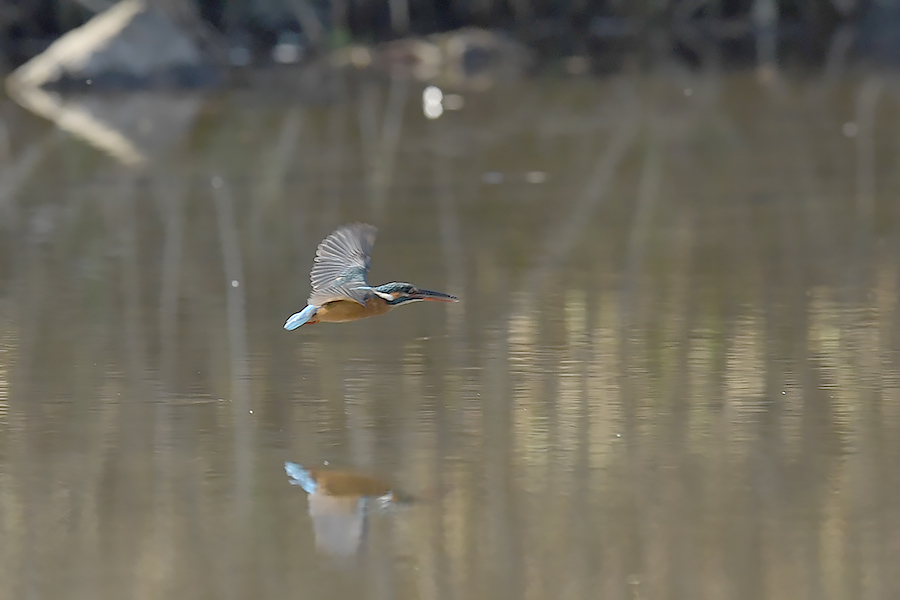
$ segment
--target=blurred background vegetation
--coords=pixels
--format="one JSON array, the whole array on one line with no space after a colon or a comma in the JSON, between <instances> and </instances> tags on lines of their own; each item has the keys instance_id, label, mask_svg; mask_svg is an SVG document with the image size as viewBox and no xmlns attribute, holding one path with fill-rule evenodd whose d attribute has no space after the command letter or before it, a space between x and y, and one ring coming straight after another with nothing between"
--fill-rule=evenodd
<instances>
[{"instance_id":1,"label":"blurred background vegetation","mask_svg":"<svg viewBox=\"0 0 900 600\"><path fill-rule=\"evenodd\" d=\"M699 63L712 52L732 65L747 65L767 52L775 52L800 65L821 65L837 55L856 54L879 61L896 62L900 54L900 2L887 0L645 0L637 2L592 0L151 0L147 3L158 6L201 29L227 46L248 46L255 61L265 62L280 42L289 41L314 52L354 43L372 43L409 36L432 34L472 26L503 31L532 48L540 59L577 55L605 57L598 65L601 69L617 69L625 56L654 60L674 53L691 63ZM50 42L114 4L114 0L5 0L0 6L0 49L9 70L43 50Z\"/></svg>"}]
</instances>

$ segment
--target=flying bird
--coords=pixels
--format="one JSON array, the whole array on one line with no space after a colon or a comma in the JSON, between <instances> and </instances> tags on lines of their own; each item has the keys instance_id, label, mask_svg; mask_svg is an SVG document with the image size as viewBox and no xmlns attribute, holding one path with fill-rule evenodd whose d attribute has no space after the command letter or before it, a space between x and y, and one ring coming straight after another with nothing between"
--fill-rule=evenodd
<instances>
[{"instance_id":1,"label":"flying bird","mask_svg":"<svg viewBox=\"0 0 900 600\"><path fill-rule=\"evenodd\" d=\"M284 325L286 330L294 330L305 324L324 322L336 323L353 321L386 313L399 305L419 301L458 302L457 298L448 294L422 289L406 282L393 282L373 287L368 284L366 276L370 266L370 255L377 231L376 227L368 224L357 223L339 227L319 244L310 276L312 290L305 308L289 317Z\"/></svg>"}]
</instances>

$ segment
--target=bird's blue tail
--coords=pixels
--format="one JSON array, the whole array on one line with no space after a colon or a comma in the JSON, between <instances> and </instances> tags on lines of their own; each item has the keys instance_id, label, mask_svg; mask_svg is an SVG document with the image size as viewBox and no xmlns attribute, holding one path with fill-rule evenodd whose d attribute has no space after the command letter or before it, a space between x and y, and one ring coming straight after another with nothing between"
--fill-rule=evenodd
<instances>
[{"instance_id":1,"label":"bird's blue tail","mask_svg":"<svg viewBox=\"0 0 900 600\"><path fill-rule=\"evenodd\" d=\"M316 314L318 307L312 305L308 305L301 311L294 314L289 317L284 325L285 329L290 331L298 328L306 323Z\"/></svg>"},{"instance_id":2,"label":"bird's blue tail","mask_svg":"<svg viewBox=\"0 0 900 600\"><path fill-rule=\"evenodd\" d=\"M285 462L284 467L285 471L289 477L291 485L298 485L308 493L311 494L315 493L317 485L310 472L297 463Z\"/></svg>"}]
</instances>

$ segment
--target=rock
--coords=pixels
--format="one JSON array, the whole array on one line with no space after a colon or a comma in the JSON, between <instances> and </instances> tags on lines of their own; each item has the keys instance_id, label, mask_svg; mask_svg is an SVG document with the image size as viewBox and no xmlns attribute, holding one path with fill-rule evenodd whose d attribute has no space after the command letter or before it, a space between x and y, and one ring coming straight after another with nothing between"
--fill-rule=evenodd
<instances>
[{"instance_id":1,"label":"rock","mask_svg":"<svg viewBox=\"0 0 900 600\"><path fill-rule=\"evenodd\" d=\"M23 65L9 76L7 83L8 88L37 87L63 89L96 88L105 89L135 89L155 87L181 88L209 86L219 81L219 73L213 61L202 52L195 39L163 11L149 6L140 0L122 0L115 5L53 42L46 50Z\"/></svg>"}]
</instances>

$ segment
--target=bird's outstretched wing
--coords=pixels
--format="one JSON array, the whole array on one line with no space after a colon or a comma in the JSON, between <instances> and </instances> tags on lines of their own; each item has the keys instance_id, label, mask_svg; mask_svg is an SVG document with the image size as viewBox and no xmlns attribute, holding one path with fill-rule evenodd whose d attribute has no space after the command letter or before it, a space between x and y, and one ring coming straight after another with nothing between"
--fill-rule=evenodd
<instances>
[{"instance_id":1,"label":"bird's outstretched wing","mask_svg":"<svg viewBox=\"0 0 900 600\"><path fill-rule=\"evenodd\" d=\"M371 293L368 289L358 289L369 287L366 278L370 263L370 253L376 236L377 228L360 222L340 227L323 240L318 247L310 275L312 291L308 300L309 304L320 306L329 301L345 299L364 304L367 296Z\"/></svg>"}]
</instances>

